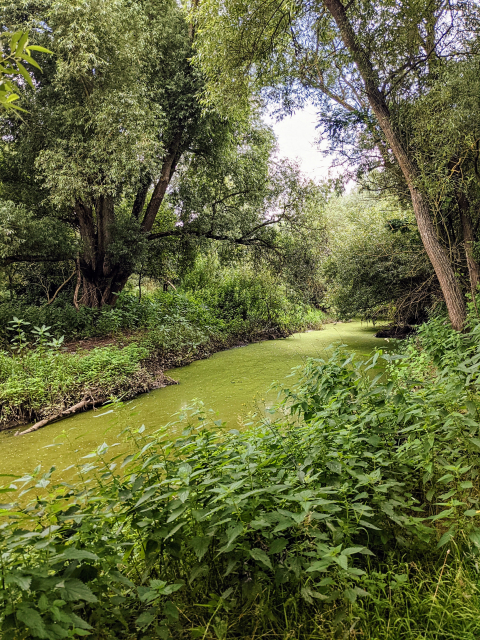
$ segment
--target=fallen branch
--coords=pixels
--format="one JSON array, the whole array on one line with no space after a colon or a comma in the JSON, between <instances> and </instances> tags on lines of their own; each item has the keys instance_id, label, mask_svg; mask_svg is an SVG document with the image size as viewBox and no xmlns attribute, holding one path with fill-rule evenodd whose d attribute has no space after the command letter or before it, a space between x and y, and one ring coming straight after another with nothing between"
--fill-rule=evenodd
<instances>
[{"instance_id":1,"label":"fallen branch","mask_svg":"<svg viewBox=\"0 0 480 640\"><path fill-rule=\"evenodd\" d=\"M36 423L29 428L21 432L17 431L14 436L24 435L35 431L61 418L67 417L84 409L94 406L95 403L99 403L101 401L90 399L88 400L84 398L82 401L62 411L52 415Z\"/></svg>"},{"instance_id":2,"label":"fallen branch","mask_svg":"<svg viewBox=\"0 0 480 640\"><path fill-rule=\"evenodd\" d=\"M26 430L16 432L14 436L19 436L31 433L58 420L69 417L83 410L91 408L95 408L95 405L100 405L106 402L107 398L103 396L94 398L90 395L84 396L83 400L70 407L49 416L37 422ZM178 384L177 381L163 374L152 380L148 385L134 391L134 395L148 391L159 389L172 384ZM121 397L132 397L127 390Z\"/></svg>"}]
</instances>

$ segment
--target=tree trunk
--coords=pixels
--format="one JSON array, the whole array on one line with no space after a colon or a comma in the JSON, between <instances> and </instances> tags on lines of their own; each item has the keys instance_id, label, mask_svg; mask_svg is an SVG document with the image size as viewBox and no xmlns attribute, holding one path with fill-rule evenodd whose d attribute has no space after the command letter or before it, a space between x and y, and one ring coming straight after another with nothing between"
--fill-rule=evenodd
<instances>
[{"instance_id":1,"label":"tree trunk","mask_svg":"<svg viewBox=\"0 0 480 640\"><path fill-rule=\"evenodd\" d=\"M468 202L463 194L458 194L457 199L459 206L463 238L464 249L466 257L472 295L475 296L477 291L477 287L480 280L480 267L474 256L475 231L469 212Z\"/></svg>"},{"instance_id":2,"label":"tree trunk","mask_svg":"<svg viewBox=\"0 0 480 640\"><path fill-rule=\"evenodd\" d=\"M340 0L323 0L324 5L332 16L340 32L343 41L352 56L362 78L369 103L400 167L409 189L420 235L425 248L439 281L452 325L457 330L462 330L466 316L466 308L464 298L451 263L445 250L439 241L430 214L428 202L416 185L417 179L417 170L406 150L400 137L394 129L389 109L384 97L378 86L378 78L371 62L359 42L347 16L345 8Z\"/></svg>"},{"instance_id":3,"label":"tree trunk","mask_svg":"<svg viewBox=\"0 0 480 640\"><path fill-rule=\"evenodd\" d=\"M114 201L113 196L100 196L95 202L93 207L80 202L76 203L75 210L83 246L83 250L78 259L78 267L80 274L77 284L74 302L76 308L80 305L96 308L106 305L114 306L118 298L133 271L133 266L124 261L119 264L113 263L110 248L115 220ZM184 130L181 126L168 145L165 153L159 178L140 224L141 230L149 235L183 150L181 143ZM151 180L146 174L142 179L132 209L132 218L138 220L143 210Z\"/></svg>"},{"instance_id":4,"label":"tree trunk","mask_svg":"<svg viewBox=\"0 0 480 640\"><path fill-rule=\"evenodd\" d=\"M95 203L95 209L80 202L75 207L83 246L83 250L78 259L78 266L80 277L77 285L75 299L76 305L81 305L96 308L106 305L114 306L118 296L128 279L131 271L126 266L112 264L109 250L112 239L112 230L115 219L114 214L114 202L112 197L102 196ZM78 299L80 290L81 294Z\"/></svg>"}]
</instances>

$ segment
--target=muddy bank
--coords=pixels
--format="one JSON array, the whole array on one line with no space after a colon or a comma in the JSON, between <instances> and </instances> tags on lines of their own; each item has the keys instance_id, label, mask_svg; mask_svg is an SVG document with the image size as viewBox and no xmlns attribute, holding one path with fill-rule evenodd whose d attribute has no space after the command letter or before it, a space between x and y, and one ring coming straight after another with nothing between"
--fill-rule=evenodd
<instances>
[{"instance_id":1,"label":"muddy bank","mask_svg":"<svg viewBox=\"0 0 480 640\"><path fill-rule=\"evenodd\" d=\"M381 338L404 339L416 333L417 328L415 326L405 325L400 326L394 325L379 330L374 337Z\"/></svg>"}]
</instances>

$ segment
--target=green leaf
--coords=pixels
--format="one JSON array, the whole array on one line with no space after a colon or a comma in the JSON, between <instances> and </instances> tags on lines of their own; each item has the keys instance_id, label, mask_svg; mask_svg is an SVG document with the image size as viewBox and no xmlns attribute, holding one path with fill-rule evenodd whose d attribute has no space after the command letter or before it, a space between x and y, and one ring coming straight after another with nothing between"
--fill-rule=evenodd
<instances>
[{"instance_id":1,"label":"green leaf","mask_svg":"<svg viewBox=\"0 0 480 640\"><path fill-rule=\"evenodd\" d=\"M132 582L125 576L118 571L110 571L109 576L115 581L130 587L134 587L134 583Z\"/></svg>"},{"instance_id":2,"label":"green leaf","mask_svg":"<svg viewBox=\"0 0 480 640\"><path fill-rule=\"evenodd\" d=\"M350 588L346 588L344 592L344 596L347 600L353 604L356 600L357 598L357 594L355 590Z\"/></svg>"},{"instance_id":3,"label":"green leaf","mask_svg":"<svg viewBox=\"0 0 480 640\"><path fill-rule=\"evenodd\" d=\"M430 517L429 519L433 521L444 518L452 514L454 510L453 508L452 508L441 511L440 513Z\"/></svg>"},{"instance_id":4,"label":"green leaf","mask_svg":"<svg viewBox=\"0 0 480 640\"><path fill-rule=\"evenodd\" d=\"M152 610L143 612L136 620L135 624L138 628L143 629L147 628L153 621L156 617L156 613Z\"/></svg>"},{"instance_id":5,"label":"green leaf","mask_svg":"<svg viewBox=\"0 0 480 640\"><path fill-rule=\"evenodd\" d=\"M22 36L24 32L20 31L16 31L13 35L10 41L10 42L9 46L12 53L16 50L17 44L19 40Z\"/></svg>"},{"instance_id":6,"label":"green leaf","mask_svg":"<svg viewBox=\"0 0 480 640\"><path fill-rule=\"evenodd\" d=\"M34 84L30 75L24 66L19 62L17 62L18 69L25 80L29 85L33 90L34 88Z\"/></svg>"},{"instance_id":7,"label":"green leaf","mask_svg":"<svg viewBox=\"0 0 480 640\"><path fill-rule=\"evenodd\" d=\"M469 539L474 543L476 547L480 549L480 529L476 529L469 534Z\"/></svg>"},{"instance_id":8,"label":"green leaf","mask_svg":"<svg viewBox=\"0 0 480 640\"><path fill-rule=\"evenodd\" d=\"M92 630L93 628L92 626L77 615L74 613L70 613L70 616L77 629L80 628L84 630Z\"/></svg>"},{"instance_id":9,"label":"green leaf","mask_svg":"<svg viewBox=\"0 0 480 640\"><path fill-rule=\"evenodd\" d=\"M437 549L443 546L449 542L454 536L456 532L455 529L450 529L450 530L444 533L441 537L437 545Z\"/></svg>"},{"instance_id":10,"label":"green leaf","mask_svg":"<svg viewBox=\"0 0 480 640\"><path fill-rule=\"evenodd\" d=\"M78 579L67 579L58 583L55 588L58 589L63 599L68 602L72 601L83 600L87 602L97 602L97 598L92 592L89 587Z\"/></svg>"},{"instance_id":11,"label":"green leaf","mask_svg":"<svg viewBox=\"0 0 480 640\"><path fill-rule=\"evenodd\" d=\"M227 532L228 538L228 545L231 545L234 540L243 532L244 528L244 527L243 523L239 523L231 530Z\"/></svg>"},{"instance_id":12,"label":"green leaf","mask_svg":"<svg viewBox=\"0 0 480 640\"><path fill-rule=\"evenodd\" d=\"M20 38L18 39L18 43L15 49L15 55L19 55L24 49L24 47L28 40L28 32L20 32ZM14 37L15 38L17 34L15 34ZM12 39L11 43L12 41L13 43L13 37Z\"/></svg>"},{"instance_id":13,"label":"green leaf","mask_svg":"<svg viewBox=\"0 0 480 640\"><path fill-rule=\"evenodd\" d=\"M269 554L275 554L280 553L284 550L288 543L288 541L284 538L276 538L270 546L269 550Z\"/></svg>"},{"instance_id":14,"label":"green leaf","mask_svg":"<svg viewBox=\"0 0 480 640\"><path fill-rule=\"evenodd\" d=\"M28 590L30 586L32 578L29 576L25 576L21 574L17 573L11 573L6 575L5 584L15 584L23 590Z\"/></svg>"},{"instance_id":15,"label":"green leaf","mask_svg":"<svg viewBox=\"0 0 480 640\"><path fill-rule=\"evenodd\" d=\"M164 614L172 621L177 621L179 618L179 613L178 609L174 604L174 603L170 601L166 601L168 602L165 602L163 610L164 610Z\"/></svg>"},{"instance_id":16,"label":"green leaf","mask_svg":"<svg viewBox=\"0 0 480 640\"><path fill-rule=\"evenodd\" d=\"M91 552L70 547L57 556L54 557L55 562L60 559L75 560L82 560L87 559L94 560L98 560L99 558L97 555Z\"/></svg>"},{"instance_id":17,"label":"green leaf","mask_svg":"<svg viewBox=\"0 0 480 640\"><path fill-rule=\"evenodd\" d=\"M335 562L342 568L346 570L348 567L348 560L347 556L343 555L338 555L340 556L333 557L334 562Z\"/></svg>"},{"instance_id":18,"label":"green leaf","mask_svg":"<svg viewBox=\"0 0 480 640\"><path fill-rule=\"evenodd\" d=\"M172 511L168 519L167 520L167 524L173 521L181 515L183 514L186 509L186 505L182 505L182 506Z\"/></svg>"},{"instance_id":19,"label":"green leaf","mask_svg":"<svg viewBox=\"0 0 480 640\"><path fill-rule=\"evenodd\" d=\"M349 556L356 553L360 553L370 555L374 555L374 554L364 547L350 547L352 548L347 548L341 551L341 554L348 556Z\"/></svg>"},{"instance_id":20,"label":"green leaf","mask_svg":"<svg viewBox=\"0 0 480 640\"><path fill-rule=\"evenodd\" d=\"M47 631L43 620L39 613L35 610L28 607L22 607L18 609L16 615L17 619L24 623L32 632L36 636L43 638L47 638Z\"/></svg>"},{"instance_id":21,"label":"green leaf","mask_svg":"<svg viewBox=\"0 0 480 640\"><path fill-rule=\"evenodd\" d=\"M207 551L210 544L212 538L208 536L202 537L193 537L190 543L198 559L201 560Z\"/></svg>"},{"instance_id":22,"label":"green leaf","mask_svg":"<svg viewBox=\"0 0 480 640\"><path fill-rule=\"evenodd\" d=\"M53 56L53 52L46 48L38 45L28 45L28 50L31 50L49 54L52 54Z\"/></svg>"},{"instance_id":23,"label":"green leaf","mask_svg":"<svg viewBox=\"0 0 480 640\"><path fill-rule=\"evenodd\" d=\"M317 571L322 572L326 570L333 562L333 557L329 556L315 562L306 569L307 572L313 572Z\"/></svg>"},{"instance_id":24,"label":"green leaf","mask_svg":"<svg viewBox=\"0 0 480 640\"><path fill-rule=\"evenodd\" d=\"M41 71L41 69L38 63L30 56L26 53L21 53L23 54L20 54L23 61L27 62ZM17 64L20 64L18 61Z\"/></svg>"},{"instance_id":25,"label":"green leaf","mask_svg":"<svg viewBox=\"0 0 480 640\"><path fill-rule=\"evenodd\" d=\"M267 566L268 568L273 569L270 558L268 556L264 550L257 548L253 548L255 549L250 550L250 554L253 559Z\"/></svg>"},{"instance_id":26,"label":"green leaf","mask_svg":"<svg viewBox=\"0 0 480 640\"><path fill-rule=\"evenodd\" d=\"M374 530L380 531L380 528L377 527L367 521L363 520L360 520L359 523L360 524L368 528L370 528Z\"/></svg>"}]
</instances>

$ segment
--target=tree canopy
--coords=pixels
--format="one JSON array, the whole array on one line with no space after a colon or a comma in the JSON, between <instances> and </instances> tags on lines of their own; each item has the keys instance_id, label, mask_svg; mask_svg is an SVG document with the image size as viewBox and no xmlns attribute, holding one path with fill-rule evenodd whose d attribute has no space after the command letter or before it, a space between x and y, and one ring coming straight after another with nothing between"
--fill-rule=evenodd
<instances>
[{"instance_id":1,"label":"tree canopy","mask_svg":"<svg viewBox=\"0 0 480 640\"><path fill-rule=\"evenodd\" d=\"M222 103L226 109L243 109L248 105L250 92L263 91L266 97L279 101L287 111L311 99L318 108L320 125L337 150L359 167L378 167L387 175L394 175L411 202L423 244L440 283L453 325L461 329L465 318L465 304L454 262L437 227L429 192L422 179L425 169L430 176L435 170L419 156L414 140L418 138L418 127L423 125L421 135L428 137L431 130L425 118L414 124L407 114L441 84L445 69L468 63L478 66L478 6L474 3L410 2L406 0L399 3L367 0L345 4L338 0L324 0L318 4L302 2L292 5L278 1L269 3L232 0L220 4L217 0L208 0L192 13L199 26L197 62L209 77L209 100ZM469 247L468 228L462 232L465 247ZM467 213L467 227L472 215Z\"/></svg>"},{"instance_id":2,"label":"tree canopy","mask_svg":"<svg viewBox=\"0 0 480 640\"><path fill-rule=\"evenodd\" d=\"M300 226L304 201L315 196L316 187L300 178L297 168L273 159L275 143L271 133L254 113L228 118L213 108L202 108L199 97L204 85L203 73L191 64L193 31L180 5L170 0L151 0L134 4L127 2L73 3L62 0L34 6L27 2L5 10L6 21L14 28L31 29L40 47L51 46L56 55L42 61L44 73L34 72L35 92L20 91L27 112L21 121L4 115L0 123L3 135L1 196L4 200L0 224L4 230L1 257L3 263L75 259L77 272L76 305L99 306L113 303L134 270L152 253L158 255L160 245L174 238L182 241L203 238L274 249L276 232L269 228L276 225ZM14 222L23 216L22 230Z\"/></svg>"}]
</instances>

